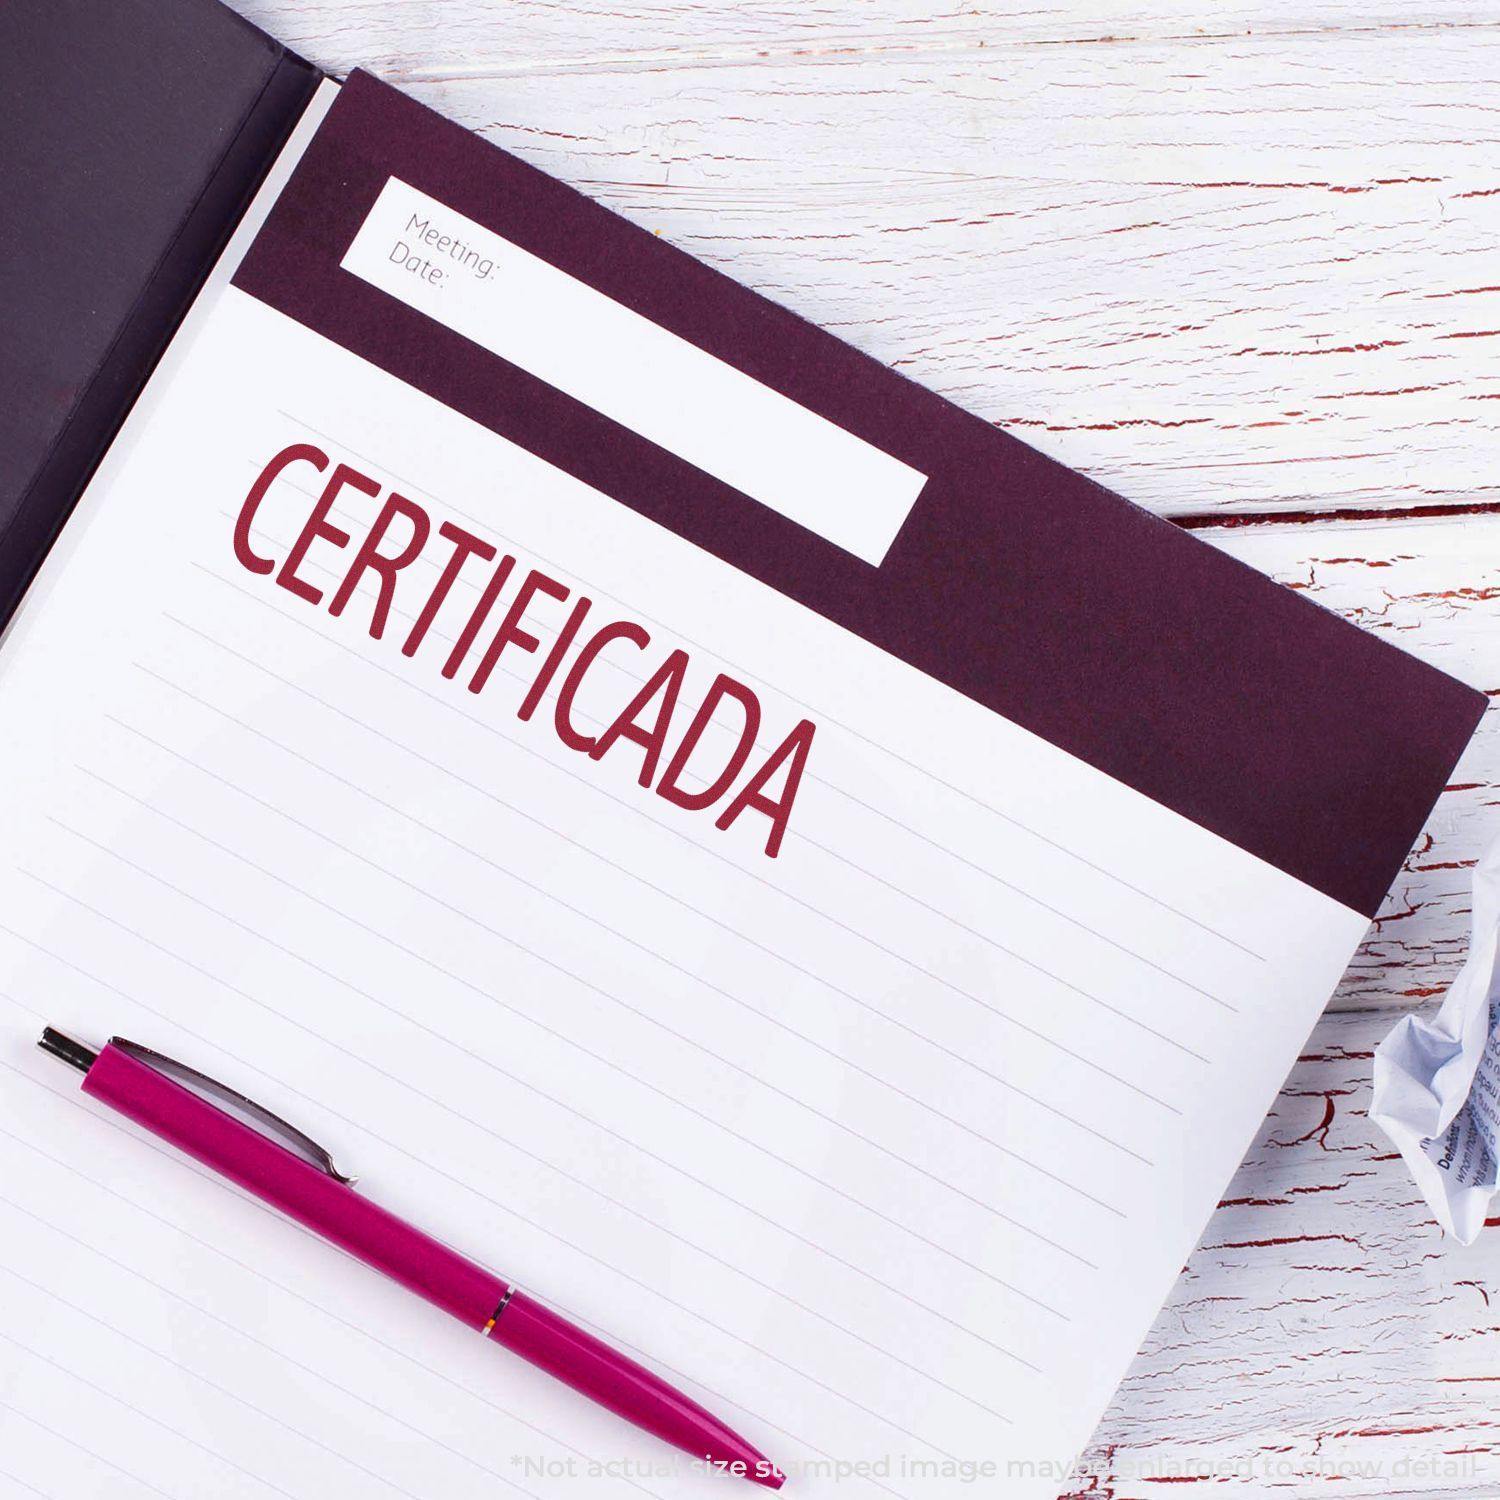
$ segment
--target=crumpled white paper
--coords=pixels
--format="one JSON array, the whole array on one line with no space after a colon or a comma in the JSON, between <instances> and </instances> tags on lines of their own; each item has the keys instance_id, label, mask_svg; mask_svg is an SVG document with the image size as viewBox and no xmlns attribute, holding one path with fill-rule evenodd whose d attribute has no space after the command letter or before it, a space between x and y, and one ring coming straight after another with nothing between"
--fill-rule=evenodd
<instances>
[{"instance_id":1,"label":"crumpled white paper","mask_svg":"<svg viewBox=\"0 0 1500 1500\"><path fill-rule=\"evenodd\" d=\"M1500 1188L1500 921L1500 843L1495 842L1475 870L1471 943L1466 961L1434 1018L1411 1016L1404 1018L1375 1050L1372 1116L1401 1152L1441 1227L1465 1245L1472 1242L1483 1226L1490 1202Z\"/></svg>"}]
</instances>

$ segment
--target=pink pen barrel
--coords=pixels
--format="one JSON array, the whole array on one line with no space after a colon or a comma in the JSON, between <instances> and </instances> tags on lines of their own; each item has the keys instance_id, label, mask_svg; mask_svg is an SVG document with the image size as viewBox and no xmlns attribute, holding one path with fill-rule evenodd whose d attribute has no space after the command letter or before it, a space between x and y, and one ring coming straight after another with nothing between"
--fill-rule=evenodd
<instances>
[{"instance_id":1,"label":"pink pen barrel","mask_svg":"<svg viewBox=\"0 0 1500 1500\"><path fill-rule=\"evenodd\" d=\"M108 1044L98 1054L49 1029L42 1045L84 1073L83 1090L282 1213L626 1420L706 1463L770 1488L780 1488L784 1476L756 1449L698 1404L644 1367L517 1290L502 1279L353 1190L345 1181L287 1148L149 1064L130 1043Z\"/></svg>"},{"instance_id":2,"label":"pink pen barrel","mask_svg":"<svg viewBox=\"0 0 1500 1500\"><path fill-rule=\"evenodd\" d=\"M606 1408L700 1460L769 1488L780 1488L785 1478L759 1451L701 1406L645 1368L524 1294L513 1291L488 1336Z\"/></svg>"},{"instance_id":3,"label":"pink pen barrel","mask_svg":"<svg viewBox=\"0 0 1500 1500\"><path fill-rule=\"evenodd\" d=\"M478 1330L484 1327L509 1289L504 1281L353 1190L346 1184L111 1043L103 1048L83 1079L83 1090L383 1274Z\"/></svg>"}]
</instances>

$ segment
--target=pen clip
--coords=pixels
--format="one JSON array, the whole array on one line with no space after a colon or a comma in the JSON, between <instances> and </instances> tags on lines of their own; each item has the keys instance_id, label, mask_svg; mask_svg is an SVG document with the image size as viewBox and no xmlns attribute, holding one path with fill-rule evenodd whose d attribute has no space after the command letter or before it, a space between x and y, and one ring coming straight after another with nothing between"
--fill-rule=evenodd
<instances>
[{"instance_id":1,"label":"pen clip","mask_svg":"<svg viewBox=\"0 0 1500 1500\"><path fill-rule=\"evenodd\" d=\"M340 1173L327 1149L278 1115L243 1094L194 1068L128 1039L113 1037L110 1042L114 1047L175 1081L191 1083L207 1094L247 1114L264 1126L286 1146L340 1184L351 1185L358 1179Z\"/></svg>"}]
</instances>

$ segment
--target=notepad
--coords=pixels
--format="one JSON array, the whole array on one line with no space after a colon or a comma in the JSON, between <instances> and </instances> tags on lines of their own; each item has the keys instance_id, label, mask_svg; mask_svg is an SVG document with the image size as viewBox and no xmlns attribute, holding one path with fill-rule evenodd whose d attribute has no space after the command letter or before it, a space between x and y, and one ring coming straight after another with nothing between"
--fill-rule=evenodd
<instances>
[{"instance_id":1,"label":"notepad","mask_svg":"<svg viewBox=\"0 0 1500 1500\"><path fill-rule=\"evenodd\" d=\"M317 94L0 646L0 1219L0 1468L46 1496L706 1496L731 1486L548 1381L93 1106L30 1045L45 1020L96 1044L116 1032L193 1062L304 1128L373 1194L670 1377L774 1457L797 1495L1056 1495L1476 723L1483 699L1107 493L362 74Z\"/></svg>"}]
</instances>

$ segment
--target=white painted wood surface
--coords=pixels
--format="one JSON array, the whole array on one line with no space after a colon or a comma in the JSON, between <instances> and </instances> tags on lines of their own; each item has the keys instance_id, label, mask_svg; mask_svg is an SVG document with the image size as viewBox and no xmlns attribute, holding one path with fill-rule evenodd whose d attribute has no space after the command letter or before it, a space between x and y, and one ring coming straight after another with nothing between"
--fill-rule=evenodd
<instances>
[{"instance_id":1,"label":"white painted wood surface","mask_svg":"<svg viewBox=\"0 0 1500 1500\"><path fill-rule=\"evenodd\" d=\"M1184 1481L1192 1494L1493 1497L1500 1492L1500 1318L1500 1259L1493 1238L1463 1250L1442 1242L1404 1168L1366 1117L1371 1048L1387 1028L1384 1015L1332 1014L1319 1025L1107 1415L1068 1493L1131 1500L1171 1493Z\"/></svg>"},{"instance_id":2,"label":"white painted wood surface","mask_svg":"<svg viewBox=\"0 0 1500 1500\"><path fill-rule=\"evenodd\" d=\"M240 9L336 73L363 65L923 381L1314 598L1497 696L1500 678L1500 8L1464 0L1272 0L1220 7L1205 0L1081 0L1048 9L1015 0L237 0ZM1213 1221L1066 1493L1138 1500L1185 1482L1236 1495L1500 1496L1500 1229L1465 1251L1440 1242L1404 1170L1366 1119L1372 1048L1400 1008L1440 995L1462 959L1471 864L1500 826L1500 731L1487 721Z\"/></svg>"}]
</instances>

